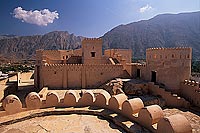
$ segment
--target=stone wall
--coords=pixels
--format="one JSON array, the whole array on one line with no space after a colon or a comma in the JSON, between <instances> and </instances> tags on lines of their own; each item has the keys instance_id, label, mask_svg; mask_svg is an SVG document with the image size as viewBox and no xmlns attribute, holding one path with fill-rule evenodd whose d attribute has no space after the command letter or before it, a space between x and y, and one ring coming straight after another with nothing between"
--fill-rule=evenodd
<instances>
[{"instance_id":1,"label":"stone wall","mask_svg":"<svg viewBox=\"0 0 200 133\"><path fill-rule=\"evenodd\" d=\"M190 48L151 48L146 50L146 62L145 64L135 63L127 63L125 67L125 68L130 75L134 78L138 78L145 80L154 82L163 83L167 89L173 92L178 93L180 92L180 83L184 81L185 79L189 79L191 75L191 67L192 49ZM153 75L152 73L156 74L155 75L155 81L153 81ZM138 72L140 73L138 77Z\"/></svg>"},{"instance_id":2,"label":"stone wall","mask_svg":"<svg viewBox=\"0 0 200 133\"><path fill-rule=\"evenodd\" d=\"M146 50L146 66L147 70L145 75L145 79L151 81L152 79L152 71L156 72L156 81L162 83L163 83L172 91L176 91L178 90L180 86L180 82L182 82L186 79L189 79L191 74L191 66L192 52L192 48L151 48Z\"/></svg>"},{"instance_id":3,"label":"stone wall","mask_svg":"<svg viewBox=\"0 0 200 133\"><path fill-rule=\"evenodd\" d=\"M11 77L1 80L0 81L0 101L5 97L10 94L15 94L18 88L18 84L17 80L12 80L12 82L9 82L9 78L13 78Z\"/></svg>"},{"instance_id":4,"label":"stone wall","mask_svg":"<svg viewBox=\"0 0 200 133\"><path fill-rule=\"evenodd\" d=\"M200 84L198 82L187 80L185 80L185 81L181 83L181 88L180 86L181 90L181 95L189 101L194 105L200 107Z\"/></svg>"},{"instance_id":5,"label":"stone wall","mask_svg":"<svg viewBox=\"0 0 200 133\"><path fill-rule=\"evenodd\" d=\"M108 57L110 57L118 59L118 60L121 64L130 63L132 62L132 57L133 59L132 54L133 56L132 51L131 49L108 49L104 51L104 55Z\"/></svg>"},{"instance_id":6,"label":"stone wall","mask_svg":"<svg viewBox=\"0 0 200 133\"><path fill-rule=\"evenodd\" d=\"M163 88L160 88L159 85L154 84L153 82L149 82L148 85L148 86L150 93L156 96L162 97L165 101L167 106L172 107L179 107L188 108L190 105L190 103L183 98L180 97L176 94L172 94L171 92L167 91Z\"/></svg>"},{"instance_id":7,"label":"stone wall","mask_svg":"<svg viewBox=\"0 0 200 133\"><path fill-rule=\"evenodd\" d=\"M77 49L75 50L37 50L36 53L36 60L37 60L36 64L39 64L43 62L41 61L44 61L49 64L55 64L66 63L68 59L72 56L82 56L82 49Z\"/></svg>"},{"instance_id":8,"label":"stone wall","mask_svg":"<svg viewBox=\"0 0 200 133\"><path fill-rule=\"evenodd\" d=\"M41 66L40 73L40 88L42 88L45 86L52 88L95 88L112 79L116 77L119 77L123 75L123 66L121 65L101 64L97 65L93 64L94 65L74 64L47 64L49 65L45 65Z\"/></svg>"},{"instance_id":9,"label":"stone wall","mask_svg":"<svg viewBox=\"0 0 200 133\"><path fill-rule=\"evenodd\" d=\"M46 99L42 101L38 94L32 91L26 98L26 107L22 108L21 100L14 95L11 95L5 98L3 102L3 107L5 111L0 113L1 116L11 115L20 112L29 110L33 110L43 108L56 107L60 107L64 108L74 106L72 107L77 107L96 106L96 107L109 109L128 118L130 120L138 123L152 132L161 133L165 132L170 133L179 133L184 132L191 133L192 129L191 125L185 117L179 114L170 116L165 118L163 111L158 105L153 105L144 107L142 100L138 98L130 99L128 100L125 94L121 94L110 97L107 93L101 92L95 96L92 91L85 91L81 96L75 94L78 92L70 90L70 93L66 92L64 99L60 99L58 94L55 92L50 92L46 94ZM74 101L74 104L64 102L66 98L69 101Z\"/></svg>"},{"instance_id":10,"label":"stone wall","mask_svg":"<svg viewBox=\"0 0 200 133\"><path fill-rule=\"evenodd\" d=\"M82 43L82 53L83 51L82 56L83 64L102 64L102 39L91 38L91 39L89 38L87 38L83 40Z\"/></svg>"}]
</instances>

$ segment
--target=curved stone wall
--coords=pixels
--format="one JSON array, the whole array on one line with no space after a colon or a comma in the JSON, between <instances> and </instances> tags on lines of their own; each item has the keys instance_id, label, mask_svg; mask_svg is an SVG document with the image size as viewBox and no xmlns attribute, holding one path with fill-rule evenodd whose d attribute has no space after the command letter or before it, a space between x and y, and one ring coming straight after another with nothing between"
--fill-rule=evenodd
<instances>
[{"instance_id":1,"label":"curved stone wall","mask_svg":"<svg viewBox=\"0 0 200 133\"><path fill-rule=\"evenodd\" d=\"M34 92L30 92L32 93L29 93L25 99L27 109L37 109L41 108L42 102L42 101L38 93Z\"/></svg>"},{"instance_id":2,"label":"curved stone wall","mask_svg":"<svg viewBox=\"0 0 200 133\"><path fill-rule=\"evenodd\" d=\"M57 93L52 91L53 92L48 92L46 96L46 107L51 107L58 106L58 105L60 101L59 97Z\"/></svg>"},{"instance_id":3,"label":"curved stone wall","mask_svg":"<svg viewBox=\"0 0 200 133\"><path fill-rule=\"evenodd\" d=\"M131 114L132 115L138 113L144 106L143 101L139 98L133 98L135 99L125 100L127 101L123 102L122 107L122 112L126 114Z\"/></svg>"},{"instance_id":4,"label":"curved stone wall","mask_svg":"<svg viewBox=\"0 0 200 133\"><path fill-rule=\"evenodd\" d=\"M64 106L69 107L73 107L74 105L74 108L77 104L80 97L80 96L76 91L70 90L66 92L64 98Z\"/></svg>"},{"instance_id":5,"label":"curved stone wall","mask_svg":"<svg viewBox=\"0 0 200 133\"><path fill-rule=\"evenodd\" d=\"M122 115L126 117L130 120L138 123L153 132L162 133L164 133L163 132L165 128L167 133L181 133L185 132L189 133L192 132L192 128L190 124L187 119L183 116L179 114L175 115L165 118L162 111L161 107L157 105L153 105L144 107L144 105L141 100L142 99L137 98L131 99L128 100L126 96L127 95L121 94L111 97L104 92L102 92L98 95L95 97L94 93L91 91L85 91L82 96L83 97L79 97L75 91L71 90L66 93L64 99L64 100L63 104L55 92L52 92L48 93L45 102L41 102L41 100L38 94L34 92L31 92L26 98L26 110L42 108L47 107L58 106L62 105L62 107L66 107L70 105L69 103L71 102L71 107L72 105L79 106L97 106L103 108L107 108L121 114ZM11 96L6 97L3 104L6 114L13 114L18 112L14 112L10 111L14 108L6 108L9 106L14 107L20 109L21 107L21 103L17 96L9 95ZM13 98L15 102L17 103L12 105L12 102L6 102ZM73 100L72 102L67 100ZM136 117L135 114L139 114ZM99 100L103 100L102 102ZM24 110L20 110L18 111L22 111ZM52 100L53 102L50 101Z\"/></svg>"},{"instance_id":6,"label":"curved stone wall","mask_svg":"<svg viewBox=\"0 0 200 133\"><path fill-rule=\"evenodd\" d=\"M17 113L22 111L22 104L20 100L17 96L13 95L9 95L3 100L2 104L4 109L8 114L12 114Z\"/></svg>"},{"instance_id":7,"label":"curved stone wall","mask_svg":"<svg viewBox=\"0 0 200 133\"><path fill-rule=\"evenodd\" d=\"M108 106L109 99L111 98L110 94L106 91L103 91L97 95L94 103L95 106L106 107Z\"/></svg>"}]
</instances>

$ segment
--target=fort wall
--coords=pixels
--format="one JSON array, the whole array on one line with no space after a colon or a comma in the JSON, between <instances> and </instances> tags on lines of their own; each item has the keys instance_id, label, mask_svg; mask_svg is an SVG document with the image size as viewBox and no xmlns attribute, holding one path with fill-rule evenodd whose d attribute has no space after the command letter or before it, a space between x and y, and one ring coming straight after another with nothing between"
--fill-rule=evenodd
<instances>
[{"instance_id":1,"label":"fort wall","mask_svg":"<svg viewBox=\"0 0 200 133\"><path fill-rule=\"evenodd\" d=\"M156 96L158 96L164 99L166 103L167 106L172 107L179 107L188 108L190 105L190 103L183 98L179 97L175 94L170 93L172 92L167 91L163 88L160 88L159 85L154 84L153 82L149 82L148 85L149 90L151 93L152 94Z\"/></svg>"},{"instance_id":2,"label":"fort wall","mask_svg":"<svg viewBox=\"0 0 200 133\"><path fill-rule=\"evenodd\" d=\"M91 38L87 38L83 40L82 43L82 56L83 64L102 64L102 39L93 38L89 39Z\"/></svg>"},{"instance_id":3,"label":"fort wall","mask_svg":"<svg viewBox=\"0 0 200 133\"><path fill-rule=\"evenodd\" d=\"M128 118L130 121L139 123L142 126L155 133L161 133L164 131L161 129L167 129L165 130L169 133L178 133L183 132L192 133L192 129L191 125L185 117L179 114L173 115L169 117L164 117L164 115L163 111L160 106L156 105L153 105L144 107L144 105L141 100L141 99L138 98L132 99L127 100L125 95L121 94L114 96L116 97L111 97L107 99L106 100L107 94L103 93L99 93L104 96L100 98L107 102L105 102L99 103L101 102L94 102L96 101L96 97L92 91L85 91L82 97L77 97L75 91L70 90L70 95L65 95L64 99L69 96L74 95L75 96L70 98L70 99L75 102L74 107L78 107L81 106L85 107L90 106L94 106L105 109L109 109ZM26 107L22 109L22 105L20 100L17 96L13 95L8 96L4 99L3 104L4 112L1 112L0 117L15 114L21 112L30 110L34 110L42 108L55 107L64 107L62 108L68 107L64 101L66 100L62 99L60 99L56 92L53 92L47 93L46 98L42 103L42 101L37 93L33 92L30 92L26 98ZM58 115L60 113L56 110ZM70 112L73 113L72 109ZM65 93L69 94L68 92ZM79 100L75 99L78 98Z\"/></svg>"},{"instance_id":4,"label":"fort wall","mask_svg":"<svg viewBox=\"0 0 200 133\"><path fill-rule=\"evenodd\" d=\"M95 88L101 85L107 81L117 77L120 77L123 73L123 66L121 65L101 64L97 65L93 64L94 65L74 64L48 64L42 66L40 76L43 80L41 80L40 84L41 84L40 88L44 87L45 86L52 88ZM44 77L49 77L47 78Z\"/></svg>"},{"instance_id":5,"label":"fort wall","mask_svg":"<svg viewBox=\"0 0 200 133\"><path fill-rule=\"evenodd\" d=\"M132 51L131 49L108 49L104 51L104 54L105 56L119 59L119 62L120 60L122 64L125 63L131 63L132 61L132 54L133 56Z\"/></svg>"},{"instance_id":6,"label":"fort wall","mask_svg":"<svg viewBox=\"0 0 200 133\"><path fill-rule=\"evenodd\" d=\"M145 64L135 63L126 63L125 68L125 69L129 74L132 78L138 78L142 79L147 80L146 77L147 69Z\"/></svg>"},{"instance_id":7,"label":"fort wall","mask_svg":"<svg viewBox=\"0 0 200 133\"><path fill-rule=\"evenodd\" d=\"M76 56L82 56L82 48L77 49L73 50L73 55Z\"/></svg>"},{"instance_id":8,"label":"fort wall","mask_svg":"<svg viewBox=\"0 0 200 133\"><path fill-rule=\"evenodd\" d=\"M200 107L200 86L199 82L192 81L188 80L183 81L185 82L181 82L181 88L180 86L181 90L181 95L189 101L190 101L190 103L196 106Z\"/></svg>"},{"instance_id":9,"label":"fort wall","mask_svg":"<svg viewBox=\"0 0 200 133\"><path fill-rule=\"evenodd\" d=\"M155 72L156 80L156 82L164 83L168 88L168 89L178 91L178 90L180 86L180 82L182 82L186 79L189 79L191 74L191 64L192 52L192 48L151 48L146 50L146 66L147 70L145 75L145 79L151 81L152 81L152 71Z\"/></svg>"},{"instance_id":10,"label":"fort wall","mask_svg":"<svg viewBox=\"0 0 200 133\"><path fill-rule=\"evenodd\" d=\"M17 78L15 74L14 76L4 79L0 80L0 101L2 101L2 99L10 94L15 94L18 88ZM11 82L10 80L11 78Z\"/></svg>"},{"instance_id":11,"label":"fort wall","mask_svg":"<svg viewBox=\"0 0 200 133\"><path fill-rule=\"evenodd\" d=\"M19 72L18 76L18 80L20 80L20 82L26 81L31 79L33 75L33 72Z\"/></svg>"},{"instance_id":12,"label":"fort wall","mask_svg":"<svg viewBox=\"0 0 200 133\"><path fill-rule=\"evenodd\" d=\"M51 64L55 64L66 63L66 59L67 60L72 56L82 56L82 49L80 48L81 49L71 50L37 50L36 53L36 57L37 61L40 61L35 63L40 64L42 60L43 62L43 59L46 63Z\"/></svg>"}]
</instances>

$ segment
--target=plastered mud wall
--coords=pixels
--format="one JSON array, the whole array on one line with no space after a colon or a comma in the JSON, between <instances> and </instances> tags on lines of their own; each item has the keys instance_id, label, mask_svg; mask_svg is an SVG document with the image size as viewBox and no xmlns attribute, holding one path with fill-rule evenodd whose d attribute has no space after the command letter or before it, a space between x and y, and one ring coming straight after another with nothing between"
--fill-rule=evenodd
<instances>
[{"instance_id":1,"label":"plastered mud wall","mask_svg":"<svg viewBox=\"0 0 200 133\"><path fill-rule=\"evenodd\" d=\"M173 95L171 92L167 91L163 88L160 88L159 85L154 84L153 82L149 82L148 85L149 91L154 95L162 97L165 101L167 106L172 107L179 107L188 108L190 105L190 103L183 98L176 96L178 95Z\"/></svg>"},{"instance_id":2,"label":"plastered mud wall","mask_svg":"<svg viewBox=\"0 0 200 133\"><path fill-rule=\"evenodd\" d=\"M146 50L146 63L143 64L139 63L127 63L125 67L125 68L130 75L134 78L140 78L148 81L157 82L165 84L167 89L173 92L178 93L180 92L180 83L184 81L185 79L189 79L191 74L191 66L192 52L192 48L186 48L183 47L179 48L150 48ZM153 77L154 77L154 81L153 81ZM154 72L154 76L153 75Z\"/></svg>"},{"instance_id":3,"label":"plastered mud wall","mask_svg":"<svg viewBox=\"0 0 200 133\"><path fill-rule=\"evenodd\" d=\"M112 79L116 77L119 77L123 75L123 66L121 65L101 64L97 65L93 64L94 65L76 64L50 64L46 65L43 65L41 69L40 70L40 78L44 80L40 80L40 88L42 88L45 86L52 88L95 88ZM37 85L38 81L35 81L35 85Z\"/></svg>"},{"instance_id":4,"label":"plastered mud wall","mask_svg":"<svg viewBox=\"0 0 200 133\"><path fill-rule=\"evenodd\" d=\"M181 95L189 101L190 101L190 103L198 107L200 107L200 86L199 82L192 81L188 80L185 80L185 81L181 83Z\"/></svg>"},{"instance_id":5,"label":"plastered mud wall","mask_svg":"<svg viewBox=\"0 0 200 133\"><path fill-rule=\"evenodd\" d=\"M136 122L153 132L162 133L164 132L169 133L192 133L192 128L190 124L187 119L183 116L178 114L167 117L164 117L163 111L162 111L161 107L157 105L153 105L144 107L142 100L138 98L131 99L127 99L126 95L122 94L116 95L114 97L110 97L107 92L101 92L97 95L94 95L92 91L84 91L81 97L75 90L71 90L68 92L66 92L64 99L60 99L56 92L50 92L46 95L46 99L42 101L38 94L34 92L32 92L27 96L26 101L26 108L21 108L21 101L16 96L12 95L5 98L3 102L3 107L5 111L0 116L6 115L13 114L24 111L42 108L55 107L60 107L64 108L73 106L74 107L94 106L102 108L107 108L128 118L132 121ZM18 111L11 112L16 109Z\"/></svg>"},{"instance_id":6,"label":"plastered mud wall","mask_svg":"<svg viewBox=\"0 0 200 133\"><path fill-rule=\"evenodd\" d=\"M146 50L146 66L147 70L146 77L150 82L151 80L152 75L152 71L156 71L156 78L157 82L164 83L169 89L174 90L178 90L180 86L180 82L182 82L186 79L190 79L189 78L191 74L191 66L192 52L192 48L151 48Z\"/></svg>"}]
</instances>

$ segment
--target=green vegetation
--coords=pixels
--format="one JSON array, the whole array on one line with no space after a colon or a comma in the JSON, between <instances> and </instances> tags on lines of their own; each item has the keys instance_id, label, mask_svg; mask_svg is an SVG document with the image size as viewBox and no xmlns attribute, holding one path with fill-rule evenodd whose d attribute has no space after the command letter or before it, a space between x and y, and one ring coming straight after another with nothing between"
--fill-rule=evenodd
<instances>
[{"instance_id":1,"label":"green vegetation","mask_svg":"<svg viewBox=\"0 0 200 133\"><path fill-rule=\"evenodd\" d=\"M146 62L146 59L142 58L132 58L132 62L136 63L145 62Z\"/></svg>"},{"instance_id":2,"label":"green vegetation","mask_svg":"<svg viewBox=\"0 0 200 133\"><path fill-rule=\"evenodd\" d=\"M27 72L31 70L34 70L34 66L20 65L8 65L6 66L0 66L0 71L2 71L4 73L8 73L9 71L20 72Z\"/></svg>"},{"instance_id":3,"label":"green vegetation","mask_svg":"<svg viewBox=\"0 0 200 133\"><path fill-rule=\"evenodd\" d=\"M192 61L192 72L195 72L200 73L200 61Z\"/></svg>"}]
</instances>

